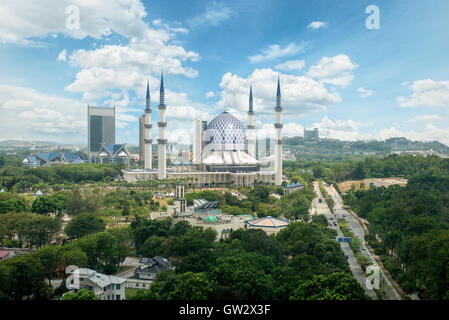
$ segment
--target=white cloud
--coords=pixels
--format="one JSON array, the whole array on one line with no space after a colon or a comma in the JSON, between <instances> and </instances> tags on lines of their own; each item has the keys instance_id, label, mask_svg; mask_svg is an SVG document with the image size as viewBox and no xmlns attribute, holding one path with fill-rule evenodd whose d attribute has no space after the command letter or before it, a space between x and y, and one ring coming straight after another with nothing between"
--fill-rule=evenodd
<instances>
[{"instance_id":1,"label":"white cloud","mask_svg":"<svg viewBox=\"0 0 449 320\"><path fill-rule=\"evenodd\" d=\"M432 124L428 124L423 131L417 131L412 129L408 130L401 130L393 126L382 129L378 132L362 133L360 129L365 128L372 125L369 123L358 122L353 120L331 120L326 116L319 122L317 122L310 126L310 128L318 128L320 137L350 141L361 140L384 140L395 137L404 137L413 141L439 141L449 146L449 128L440 128L436 127ZM434 119L435 117L431 116L430 118Z\"/></svg>"},{"instance_id":2,"label":"white cloud","mask_svg":"<svg viewBox=\"0 0 449 320\"><path fill-rule=\"evenodd\" d=\"M437 81L429 79L415 81L411 84L408 82L404 82L403 85L409 87L413 90L413 94L408 97L399 96L397 100L401 106L408 107L449 107L449 81Z\"/></svg>"},{"instance_id":3,"label":"white cloud","mask_svg":"<svg viewBox=\"0 0 449 320\"><path fill-rule=\"evenodd\" d=\"M307 27L308 28L314 29L314 30L322 28L326 28L327 26L328 25L324 22L318 21L314 21L310 23Z\"/></svg>"},{"instance_id":4,"label":"white cloud","mask_svg":"<svg viewBox=\"0 0 449 320\"><path fill-rule=\"evenodd\" d=\"M222 3L216 2L214 1L208 5L204 13L194 17L188 21L189 25L192 27L197 27L203 25L216 26L229 19L235 14L231 9L227 7Z\"/></svg>"},{"instance_id":5,"label":"white cloud","mask_svg":"<svg viewBox=\"0 0 449 320\"><path fill-rule=\"evenodd\" d=\"M210 91L206 93L205 96L208 100L209 99L215 96L215 93L211 91Z\"/></svg>"},{"instance_id":6,"label":"white cloud","mask_svg":"<svg viewBox=\"0 0 449 320\"><path fill-rule=\"evenodd\" d=\"M377 134L377 138L384 140L389 138L396 137L405 137L410 140L415 141L438 141L445 144L449 146L449 128L437 128L432 124L428 124L423 131L414 131L416 130L401 131L394 127L387 128L382 130Z\"/></svg>"},{"instance_id":7,"label":"white cloud","mask_svg":"<svg viewBox=\"0 0 449 320\"><path fill-rule=\"evenodd\" d=\"M283 48L277 44L272 44L267 48L262 50L262 54L258 54L253 56L250 56L249 59L251 63L257 63L274 59L280 58L286 56L297 54L304 51L306 46L304 42L299 45L293 42Z\"/></svg>"},{"instance_id":8,"label":"white cloud","mask_svg":"<svg viewBox=\"0 0 449 320\"><path fill-rule=\"evenodd\" d=\"M49 0L29 1L3 0L0 9L0 40L4 42L14 42L25 43L29 38L38 37L43 38L47 36L60 33L73 38L82 39L89 36L98 39L115 32L127 38L140 36L145 27L143 19L147 14L141 0L98 0L94 1L76 0ZM66 9L70 6L75 6L79 8L80 16L80 29L67 28L66 21L70 16L71 12L66 13Z\"/></svg>"},{"instance_id":9,"label":"white cloud","mask_svg":"<svg viewBox=\"0 0 449 320\"><path fill-rule=\"evenodd\" d=\"M374 91L373 90L369 90L362 87L361 87L357 89L357 91L359 94L361 98L365 98L373 95Z\"/></svg>"},{"instance_id":10,"label":"white cloud","mask_svg":"<svg viewBox=\"0 0 449 320\"><path fill-rule=\"evenodd\" d=\"M407 122L412 123L421 123L434 122L442 120L443 119L439 116L434 114L422 114L424 115L419 115L407 120Z\"/></svg>"},{"instance_id":11,"label":"white cloud","mask_svg":"<svg viewBox=\"0 0 449 320\"><path fill-rule=\"evenodd\" d=\"M64 50L60 52L57 58L58 61L67 61L67 51L65 48Z\"/></svg>"},{"instance_id":12,"label":"white cloud","mask_svg":"<svg viewBox=\"0 0 449 320\"><path fill-rule=\"evenodd\" d=\"M300 71L304 68L305 64L305 61L303 60L290 60L276 66L275 69L289 71Z\"/></svg>"},{"instance_id":13,"label":"white cloud","mask_svg":"<svg viewBox=\"0 0 449 320\"><path fill-rule=\"evenodd\" d=\"M22 138L28 140L50 140L64 142L70 141L85 142L87 129L86 118L87 108L85 104L75 100L44 94L40 93L33 89L21 87L4 85L0 85L0 111L3 117L0 117L1 139L13 139Z\"/></svg>"},{"instance_id":14,"label":"white cloud","mask_svg":"<svg viewBox=\"0 0 449 320\"><path fill-rule=\"evenodd\" d=\"M370 124L355 121L351 120L337 120L333 121L326 116L324 116L320 122L317 122L310 126L312 128L318 128L320 137L323 137L341 140L352 140L365 139L369 137L360 133L360 128Z\"/></svg>"},{"instance_id":15,"label":"white cloud","mask_svg":"<svg viewBox=\"0 0 449 320\"><path fill-rule=\"evenodd\" d=\"M222 110L226 107L235 109L244 114L248 111L249 87L251 83L253 88L254 109L258 117L266 118L274 117L274 111L277 80L279 74L281 83L282 102L285 117L294 116L296 119L299 115L318 110L324 110L330 105L341 101L339 94L335 92L330 92L320 83L314 80L304 76L300 76L281 74L270 69L256 69L247 78L243 78L228 72L222 78L220 86L223 90L219 93L222 99L217 103L217 107Z\"/></svg>"},{"instance_id":16,"label":"white cloud","mask_svg":"<svg viewBox=\"0 0 449 320\"><path fill-rule=\"evenodd\" d=\"M321 82L343 87L349 85L354 77L354 75L350 73L358 67L358 65L353 63L347 55L341 54L333 57L323 57L319 62L312 66L310 68L306 75L312 78L317 79Z\"/></svg>"}]
</instances>

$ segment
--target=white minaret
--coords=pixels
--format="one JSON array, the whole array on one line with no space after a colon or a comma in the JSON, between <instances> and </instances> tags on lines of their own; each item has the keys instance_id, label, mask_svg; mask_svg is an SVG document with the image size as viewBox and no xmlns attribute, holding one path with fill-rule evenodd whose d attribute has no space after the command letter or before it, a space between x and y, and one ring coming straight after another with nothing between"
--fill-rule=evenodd
<instances>
[{"instance_id":1,"label":"white minaret","mask_svg":"<svg viewBox=\"0 0 449 320\"><path fill-rule=\"evenodd\" d=\"M255 130L254 121L253 100L252 90L252 86L250 86L249 106L248 117L248 127L247 125L248 133L248 154L252 157L256 158L255 151L255 145L254 128Z\"/></svg>"},{"instance_id":2,"label":"white minaret","mask_svg":"<svg viewBox=\"0 0 449 320\"><path fill-rule=\"evenodd\" d=\"M152 112L150 104L150 99L149 82L147 82L146 104L144 120L144 166L145 170L153 168L152 167L152 147L151 130L152 126L151 121L151 112Z\"/></svg>"},{"instance_id":3,"label":"white minaret","mask_svg":"<svg viewBox=\"0 0 449 320\"><path fill-rule=\"evenodd\" d=\"M159 130L159 136L157 140L158 144L158 179L166 179L166 148L167 140L165 137L165 130L167 123L165 120L165 112L166 108L165 101L165 95L163 78L163 74L161 74L160 95L160 103L158 107L159 111L159 120L158 124Z\"/></svg>"},{"instance_id":4,"label":"white minaret","mask_svg":"<svg viewBox=\"0 0 449 320\"><path fill-rule=\"evenodd\" d=\"M282 181L282 126L283 128L282 119L281 94L280 87L280 81L278 76L277 92L276 97L276 105L275 109L276 115L276 123L274 124L276 137L275 146L275 185L281 185Z\"/></svg>"}]
</instances>

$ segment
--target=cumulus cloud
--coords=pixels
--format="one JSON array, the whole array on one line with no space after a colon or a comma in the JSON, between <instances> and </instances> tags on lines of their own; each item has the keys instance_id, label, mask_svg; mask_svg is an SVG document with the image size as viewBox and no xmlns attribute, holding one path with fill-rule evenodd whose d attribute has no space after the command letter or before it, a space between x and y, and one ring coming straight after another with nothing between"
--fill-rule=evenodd
<instances>
[{"instance_id":1,"label":"cumulus cloud","mask_svg":"<svg viewBox=\"0 0 449 320\"><path fill-rule=\"evenodd\" d=\"M234 11L227 7L222 3L214 1L207 6L205 12L190 19L188 22L191 27L196 27L204 25L217 26L223 22L231 18L235 14Z\"/></svg>"},{"instance_id":2,"label":"cumulus cloud","mask_svg":"<svg viewBox=\"0 0 449 320\"><path fill-rule=\"evenodd\" d=\"M423 131L410 130L406 131L399 130L395 127L390 127L382 130L375 136L380 139L383 140L394 137L405 137L410 140L417 141L438 141L445 144L449 146L449 128L439 128L429 123Z\"/></svg>"},{"instance_id":3,"label":"cumulus cloud","mask_svg":"<svg viewBox=\"0 0 449 320\"><path fill-rule=\"evenodd\" d=\"M99 0L87 2L83 0L51 0L29 1L3 0L0 9L0 41L5 42L13 42L24 43L34 37L44 38L50 35L61 34L78 39L82 39L89 36L98 39L113 32L128 38L140 36L145 27L143 19L147 14L141 0ZM70 8L79 8L79 28L72 28L70 23L73 12Z\"/></svg>"},{"instance_id":4,"label":"cumulus cloud","mask_svg":"<svg viewBox=\"0 0 449 320\"><path fill-rule=\"evenodd\" d=\"M275 69L287 71L300 71L304 68L305 64L305 61L303 60L292 60L288 61L284 62L286 63L278 64L275 68Z\"/></svg>"},{"instance_id":5,"label":"cumulus cloud","mask_svg":"<svg viewBox=\"0 0 449 320\"><path fill-rule=\"evenodd\" d=\"M211 91L210 91L206 93L205 96L208 100L209 99L215 96L215 93Z\"/></svg>"},{"instance_id":6,"label":"cumulus cloud","mask_svg":"<svg viewBox=\"0 0 449 320\"><path fill-rule=\"evenodd\" d=\"M304 76L300 76L281 74L271 69L257 69L245 79L231 73L226 73L222 78L219 86L223 89L219 94L221 99L217 104L218 108L223 109L226 107L245 112L248 110L249 89L251 83L253 88L254 108L259 117L273 117L273 109L275 105L275 100L277 80L278 75L280 76L282 96L282 104L284 108L284 115L288 117L293 115L297 116L306 113L319 110L324 110L330 105L341 101L339 94L335 92L330 92L319 82Z\"/></svg>"},{"instance_id":7,"label":"cumulus cloud","mask_svg":"<svg viewBox=\"0 0 449 320\"><path fill-rule=\"evenodd\" d=\"M413 117L406 122L413 123L423 123L434 122L442 120L442 117L439 116L434 114L424 114Z\"/></svg>"},{"instance_id":8,"label":"cumulus cloud","mask_svg":"<svg viewBox=\"0 0 449 320\"><path fill-rule=\"evenodd\" d=\"M376 132L371 131L371 133L362 133L361 129L371 126L371 123L366 123L349 120L331 120L326 116L319 122L317 122L310 126L310 128L318 128L320 137L325 138L329 138L349 141L362 140L384 140L395 137L404 137L413 141L439 141L449 146L449 128L439 128L432 124L431 123L427 124L424 130L418 131L413 129L407 130L401 130L393 126L382 129ZM433 116L429 118L434 118Z\"/></svg>"},{"instance_id":9,"label":"cumulus cloud","mask_svg":"<svg viewBox=\"0 0 449 320\"><path fill-rule=\"evenodd\" d=\"M365 139L369 137L360 133L360 127L369 125L370 124L355 121L351 120L337 120L333 121L326 116L324 116L320 122L317 122L312 125L311 128L318 128L320 137L323 137L341 140L352 140Z\"/></svg>"},{"instance_id":10,"label":"cumulus cloud","mask_svg":"<svg viewBox=\"0 0 449 320\"><path fill-rule=\"evenodd\" d=\"M314 21L310 23L307 27L308 28L314 29L314 30L322 28L326 28L327 26L328 25L324 22L318 21Z\"/></svg>"},{"instance_id":11,"label":"cumulus cloud","mask_svg":"<svg viewBox=\"0 0 449 320\"><path fill-rule=\"evenodd\" d=\"M71 141L84 142L86 138L87 127L86 120L86 104L74 100L40 93L33 89L22 87L4 85L0 85L0 111L2 115L0 118L1 138L6 139L12 139L23 138L28 140L49 139L62 142Z\"/></svg>"},{"instance_id":12,"label":"cumulus cloud","mask_svg":"<svg viewBox=\"0 0 449 320\"><path fill-rule=\"evenodd\" d=\"M305 43L299 44L299 45L293 42L282 48L279 44L272 44L267 48L262 50L261 54L254 55L249 57L250 63L257 63L271 60L279 58L304 52L306 45Z\"/></svg>"},{"instance_id":13,"label":"cumulus cloud","mask_svg":"<svg viewBox=\"0 0 449 320\"><path fill-rule=\"evenodd\" d=\"M369 90L362 87L361 87L357 89L357 91L359 94L361 98L365 98L373 95L374 93L374 91L373 90Z\"/></svg>"},{"instance_id":14,"label":"cumulus cloud","mask_svg":"<svg viewBox=\"0 0 449 320\"><path fill-rule=\"evenodd\" d=\"M323 83L326 83L342 87L348 86L351 82L354 76L351 72L355 70L358 66L357 64L353 63L347 55L342 54L332 57L324 57L314 65L310 67L309 71L306 74L307 76L318 80Z\"/></svg>"},{"instance_id":15,"label":"cumulus cloud","mask_svg":"<svg viewBox=\"0 0 449 320\"><path fill-rule=\"evenodd\" d=\"M404 82L403 85L408 87L412 89L413 93L408 97L398 97L397 100L401 106L406 107L434 107L449 108L449 81L437 81L430 79L426 79L422 80L415 81L410 84L409 82Z\"/></svg>"},{"instance_id":16,"label":"cumulus cloud","mask_svg":"<svg viewBox=\"0 0 449 320\"><path fill-rule=\"evenodd\" d=\"M57 58L58 61L66 61L67 59L67 52L65 48L64 50L60 52Z\"/></svg>"}]
</instances>

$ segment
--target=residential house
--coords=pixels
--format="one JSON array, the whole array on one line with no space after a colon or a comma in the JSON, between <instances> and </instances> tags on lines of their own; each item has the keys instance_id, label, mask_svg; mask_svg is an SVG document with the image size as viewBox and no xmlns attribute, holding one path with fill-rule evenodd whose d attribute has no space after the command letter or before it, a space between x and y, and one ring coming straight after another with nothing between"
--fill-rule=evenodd
<instances>
[{"instance_id":1,"label":"residential house","mask_svg":"<svg viewBox=\"0 0 449 320\"><path fill-rule=\"evenodd\" d=\"M169 270L175 268L166 259L160 256L156 256L152 258L144 258L139 261L139 267L135 271L133 275L127 279L126 284L125 283L126 288L143 289L149 289L150 285L155 279L158 273Z\"/></svg>"}]
</instances>

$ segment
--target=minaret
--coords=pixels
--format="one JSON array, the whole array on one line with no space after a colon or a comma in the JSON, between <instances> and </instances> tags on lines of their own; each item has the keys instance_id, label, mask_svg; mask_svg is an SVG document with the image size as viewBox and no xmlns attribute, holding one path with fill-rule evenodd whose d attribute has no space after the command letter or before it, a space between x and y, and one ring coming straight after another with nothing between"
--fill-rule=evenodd
<instances>
[{"instance_id":1,"label":"minaret","mask_svg":"<svg viewBox=\"0 0 449 320\"><path fill-rule=\"evenodd\" d=\"M166 108L165 101L165 95L163 77L163 73L161 73L160 94L160 103L158 107L159 111L159 120L158 124L159 130L159 136L157 140L158 144L158 179L166 179L166 148L167 140L165 137L165 130L167 123L165 120L165 112Z\"/></svg>"},{"instance_id":2,"label":"minaret","mask_svg":"<svg viewBox=\"0 0 449 320\"><path fill-rule=\"evenodd\" d=\"M152 147L151 130L152 126L151 121L151 114L152 112L150 104L150 99L149 82L147 81L146 104L144 119L144 166L145 170L153 168L152 167Z\"/></svg>"},{"instance_id":3,"label":"minaret","mask_svg":"<svg viewBox=\"0 0 449 320\"><path fill-rule=\"evenodd\" d=\"M276 123L274 124L276 137L275 148L275 185L281 185L282 181L282 126L283 128L282 119L281 94L280 87L280 81L278 76L277 92L276 97L276 105L275 109L276 115Z\"/></svg>"},{"instance_id":4,"label":"minaret","mask_svg":"<svg viewBox=\"0 0 449 320\"><path fill-rule=\"evenodd\" d=\"M248 133L248 153L250 156L255 158L255 145L254 128L255 130L254 121L253 101L252 88L252 84L250 87L249 103L248 120L248 127L247 125Z\"/></svg>"}]
</instances>

